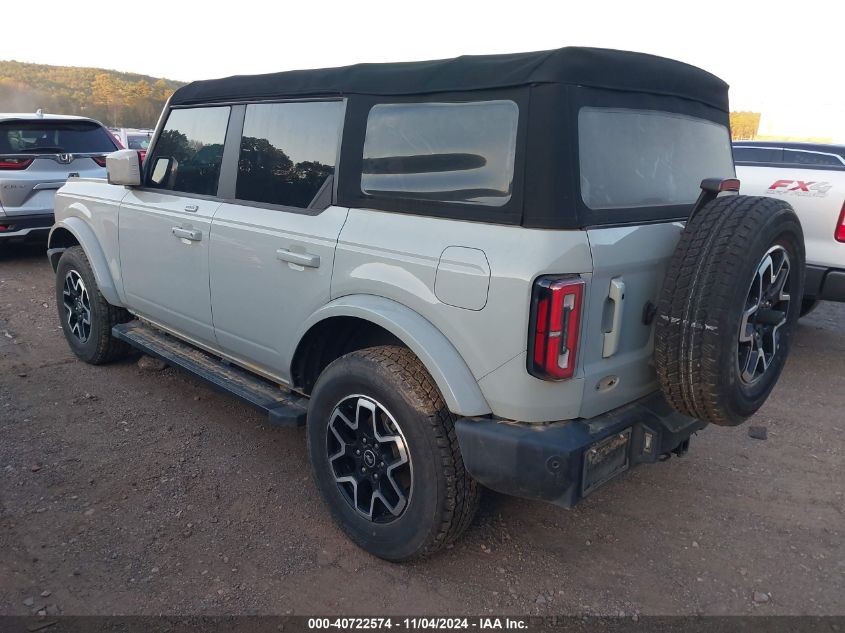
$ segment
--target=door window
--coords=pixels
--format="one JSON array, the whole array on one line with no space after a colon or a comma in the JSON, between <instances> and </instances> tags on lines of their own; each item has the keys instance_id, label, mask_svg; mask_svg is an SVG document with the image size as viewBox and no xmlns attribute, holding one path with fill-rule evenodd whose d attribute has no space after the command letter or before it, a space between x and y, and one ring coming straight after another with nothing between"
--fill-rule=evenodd
<instances>
[{"instance_id":1,"label":"door window","mask_svg":"<svg viewBox=\"0 0 845 633\"><path fill-rule=\"evenodd\" d=\"M214 196L217 191L230 108L226 106L172 110L162 132L155 145L151 159L152 171L148 186L183 193Z\"/></svg>"},{"instance_id":2,"label":"door window","mask_svg":"<svg viewBox=\"0 0 845 633\"><path fill-rule=\"evenodd\" d=\"M335 170L344 109L343 101L314 101L247 105L240 149L236 190L237 200L301 208L327 207L331 200L330 182Z\"/></svg>"}]
</instances>

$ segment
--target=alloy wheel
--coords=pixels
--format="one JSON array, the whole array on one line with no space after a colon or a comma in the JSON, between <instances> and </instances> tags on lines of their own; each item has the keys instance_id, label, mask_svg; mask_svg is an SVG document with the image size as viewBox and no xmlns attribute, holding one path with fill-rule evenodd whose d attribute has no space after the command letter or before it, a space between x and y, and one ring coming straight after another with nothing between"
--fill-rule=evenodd
<instances>
[{"instance_id":1,"label":"alloy wheel","mask_svg":"<svg viewBox=\"0 0 845 633\"><path fill-rule=\"evenodd\" d=\"M412 490L412 467L407 442L396 420L385 407L373 399L362 395L351 395L335 406L329 420L326 447L329 464L337 486L346 502L361 516L375 523L389 523L399 518L408 506Z\"/></svg>"},{"instance_id":2,"label":"alloy wheel","mask_svg":"<svg viewBox=\"0 0 845 633\"><path fill-rule=\"evenodd\" d=\"M791 297L789 293L791 265L788 253L782 246L776 245L767 251L757 267L748 292L739 330L738 344L738 366L742 382L748 385L754 384L761 379L771 365L779 348L780 328L787 322Z\"/></svg>"},{"instance_id":3,"label":"alloy wheel","mask_svg":"<svg viewBox=\"0 0 845 633\"><path fill-rule=\"evenodd\" d=\"M90 298L83 279L76 270L70 270L65 277L63 289L63 302L66 320L70 333L83 344L90 338L92 320Z\"/></svg>"}]
</instances>

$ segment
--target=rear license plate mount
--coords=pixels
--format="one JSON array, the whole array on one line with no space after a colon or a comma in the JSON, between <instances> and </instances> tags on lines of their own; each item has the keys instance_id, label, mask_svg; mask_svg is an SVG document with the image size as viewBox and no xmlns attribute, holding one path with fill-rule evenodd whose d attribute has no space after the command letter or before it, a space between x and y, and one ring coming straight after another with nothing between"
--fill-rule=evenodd
<instances>
[{"instance_id":1,"label":"rear license plate mount","mask_svg":"<svg viewBox=\"0 0 845 633\"><path fill-rule=\"evenodd\" d=\"M630 464L629 449L631 442L632 428L629 427L595 443L585 450L584 454L582 480L582 497L586 495L614 477L628 469Z\"/></svg>"}]
</instances>

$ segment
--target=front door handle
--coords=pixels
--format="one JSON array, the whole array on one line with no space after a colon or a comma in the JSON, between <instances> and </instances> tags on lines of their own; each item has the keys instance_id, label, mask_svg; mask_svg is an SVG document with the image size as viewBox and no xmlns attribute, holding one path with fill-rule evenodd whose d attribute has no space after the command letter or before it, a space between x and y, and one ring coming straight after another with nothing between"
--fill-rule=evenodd
<instances>
[{"instance_id":1,"label":"front door handle","mask_svg":"<svg viewBox=\"0 0 845 633\"><path fill-rule=\"evenodd\" d=\"M276 252L276 256L278 260L287 262L310 268L318 268L320 265L320 257L321 256L309 253L299 253L284 249L278 249Z\"/></svg>"},{"instance_id":2,"label":"front door handle","mask_svg":"<svg viewBox=\"0 0 845 633\"><path fill-rule=\"evenodd\" d=\"M198 209L198 205L194 204L189 204L185 205L184 210L188 212L196 212Z\"/></svg>"},{"instance_id":3,"label":"front door handle","mask_svg":"<svg viewBox=\"0 0 845 633\"><path fill-rule=\"evenodd\" d=\"M172 234L177 237L188 240L193 241L201 241L202 237L202 232L198 230L192 229L186 229L179 227L172 227Z\"/></svg>"}]
</instances>

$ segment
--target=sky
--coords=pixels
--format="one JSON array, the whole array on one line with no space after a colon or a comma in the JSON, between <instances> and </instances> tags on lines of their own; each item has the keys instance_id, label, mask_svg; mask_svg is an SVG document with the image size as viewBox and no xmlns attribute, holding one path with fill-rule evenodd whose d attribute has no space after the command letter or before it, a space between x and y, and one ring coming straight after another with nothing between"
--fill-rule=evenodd
<instances>
[{"instance_id":1,"label":"sky","mask_svg":"<svg viewBox=\"0 0 845 633\"><path fill-rule=\"evenodd\" d=\"M30 4L8 1L3 8L3 47L0 58L57 65L92 66L185 80L372 62L435 59L459 55L529 51L576 45L635 50L677 59L706 69L731 84L731 109L763 111L763 125L779 134L829 137L845 143L845 89L842 27L845 5L841 0L767 1L754 0L656 1L583 0L579 3L530 0L486 1L435 0L407 1L318 0L302 1L142 0L130 3L111 0L38 0L40 19L33 21ZM14 23L38 28L9 28Z\"/></svg>"}]
</instances>

